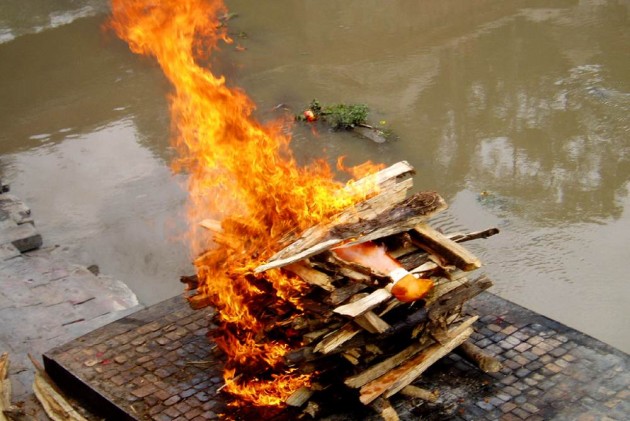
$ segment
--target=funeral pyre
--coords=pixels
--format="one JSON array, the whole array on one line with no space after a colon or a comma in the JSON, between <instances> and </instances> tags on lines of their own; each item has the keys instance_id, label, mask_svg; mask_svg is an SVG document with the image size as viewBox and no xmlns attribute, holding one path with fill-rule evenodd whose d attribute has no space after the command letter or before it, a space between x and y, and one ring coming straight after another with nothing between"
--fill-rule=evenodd
<instances>
[{"instance_id":1,"label":"funeral pyre","mask_svg":"<svg viewBox=\"0 0 630 421\"><path fill-rule=\"evenodd\" d=\"M137 53L153 56L174 88L169 97L174 141L179 154L173 169L187 172L190 203L191 238L197 271L191 305L216 307L219 327L212 338L226 354L223 391L235 397L237 402L260 406L279 406L306 403L309 392L322 387L326 372L333 368L347 374L342 380L347 387L359 389L361 402L368 404L407 389L426 365L465 341L475 318L461 318L462 303L491 284L485 277L469 282L460 272L477 268L481 263L457 243L468 236L448 238L426 225L427 219L447 206L438 194L426 192L405 197L411 185L411 167L403 162L387 168L369 163L350 168L337 165L353 177L346 185L334 180L332 168L322 159L301 167L293 157L286 131L287 119L264 125L252 118L254 103L239 89L227 87L226 80L211 73L210 53L231 42L223 18L227 12L221 0L113 0L110 27ZM198 222L208 217L210 230L197 229Z\"/></svg>"}]
</instances>

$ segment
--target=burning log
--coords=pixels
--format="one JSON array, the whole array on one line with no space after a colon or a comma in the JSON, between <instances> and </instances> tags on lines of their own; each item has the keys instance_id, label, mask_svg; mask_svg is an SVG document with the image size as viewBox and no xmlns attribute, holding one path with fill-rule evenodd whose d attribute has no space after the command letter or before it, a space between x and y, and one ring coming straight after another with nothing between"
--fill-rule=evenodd
<instances>
[{"instance_id":1,"label":"burning log","mask_svg":"<svg viewBox=\"0 0 630 421\"><path fill-rule=\"evenodd\" d=\"M483 371L496 371L497 362L466 342L473 330L472 326L477 318L466 315L463 309L467 301L493 284L485 275L469 281L467 274L481 266L481 261L460 244L466 241L487 238L499 232L496 228L467 234L444 235L427 224L429 218L446 208L446 202L435 192L423 192L404 198L411 185L412 168L404 161L355 183L354 188L372 189L373 193L369 198L326 222L306 230L301 235L289 234L282 240L284 247L266 262L255 269L257 276L264 277L267 270L277 269L304 282L305 286L296 308L261 306L267 321L264 335L256 338L259 343L280 337L293 345L283 357L284 365L294 372L309 376L320 385L316 388L305 385L297 387L283 403L294 407L306 407L305 414L322 407L315 397L342 388L359 391L359 401L374 408L385 419L398 419L388 400L397 394L435 402L438 394L411 385L431 365L454 350L475 361ZM250 365L241 367L235 378L261 375ZM218 222L207 220L202 224L220 237L223 230ZM409 285L423 285L422 289L397 291L405 280ZM194 278L182 278L190 288L196 285Z\"/></svg>"}]
</instances>

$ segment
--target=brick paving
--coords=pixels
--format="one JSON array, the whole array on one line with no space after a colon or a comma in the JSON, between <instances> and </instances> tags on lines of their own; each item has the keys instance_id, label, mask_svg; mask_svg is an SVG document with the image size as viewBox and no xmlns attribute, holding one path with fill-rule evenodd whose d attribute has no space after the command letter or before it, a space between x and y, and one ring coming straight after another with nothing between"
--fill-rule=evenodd
<instances>
[{"instance_id":1,"label":"brick paving","mask_svg":"<svg viewBox=\"0 0 630 421\"><path fill-rule=\"evenodd\" d=\"M630 374L628 370L628 355L579 332L488 293L484 293L469 302L468 311L481 316L472 338L477 345L498 358L505 366L499 373L485 374L455 354L451 354L432 366L415 384L421 387L440 391L437 403L395 396L391 401L403 420L582 420L625 420L630 412ZM182 297L175 297L113 323L46 353L47 369L55 378L113 419L194 420L214 419L225 411L226 400L218 391L221 385L221 355L206 338L212 310L190 310ZM340 411L322 418L330 420L379 419L371 410L345 401L344 405L331 406ZM292 419L296 413L285 413L284 419Z\"/></svg>"}]
</instances>

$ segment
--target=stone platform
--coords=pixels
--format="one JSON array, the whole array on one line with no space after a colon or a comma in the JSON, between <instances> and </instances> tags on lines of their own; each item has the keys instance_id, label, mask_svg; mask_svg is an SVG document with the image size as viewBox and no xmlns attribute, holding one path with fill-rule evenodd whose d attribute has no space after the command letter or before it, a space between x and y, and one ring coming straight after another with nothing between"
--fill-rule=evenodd
<instances>
[{"instance_id":1,"label":"stone platform","mask_svg":"<svg viewBox=\"0 0 630 421\"><path fill-rule=\"evenodd\" d=\"M18 197L5 193L9 189L0 182L0 353L9 353L9 376L12 386L12 401L31 403L34 368L27 354L37 357L47 350L76 338L142 308L133 292L123 283L110 277L98 274L96 266L88 267L68 263L63 247L43 245L42 237L36 228L29 208ZM43 414L26 412L36 420L46 419Z\"/></svg>"},{"instance_id":2,"label":"stone platform","mask_svg":"<svg viewBox=\"0 0 630 421\"><path fill-rule=\"evenodd\" d=\"M469 302L468 311L481 316L472 339L477 345L498 358L505 366L499 374L485 374L453 353L431 367L415 384L424 388L439 390L440 396L436 404L402 397L392 397L392 404L404 420L581 420L625 420L630 412L630 373L628 369L629 356L599 341L489 293L483 293ZM101 416L117 420L204 420L216 418L226 410L226 397L221 394L221 354L206 338L212 309L192 311L182 297L175 297L112 323L44 354L45 367L52 378L68 392L79 398ZM324 420L379 419L370 409L347 402L333 406L339 413L325 415ZM273 414L276 419L293 419L297 413Z\"/></svg>"}]
</instances>

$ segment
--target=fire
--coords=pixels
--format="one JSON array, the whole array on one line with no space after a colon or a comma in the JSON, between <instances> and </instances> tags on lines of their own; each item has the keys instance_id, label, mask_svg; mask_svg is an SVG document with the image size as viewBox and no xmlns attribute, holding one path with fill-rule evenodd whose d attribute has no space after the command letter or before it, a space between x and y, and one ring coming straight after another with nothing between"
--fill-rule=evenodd
<instances>
[{"instance_id":1,"label":"fire","mask_svg":"<svg viewBox=\"0 0 630 421\"><path fill-rule=\"evenodd\" d=\"M218 309L223 334L215 339L228 356L225 373L226 391L255 405L280 405L295 390L309 381L307 377L295 374L283 366L283 357L295 344L260 338L270 311L280 314L299 307L299 298L305 287L302 281L276 270L255 276L253 270L273 253L287 233L301 231L332 216L337 212L364 198L364 194L334 181L331 168L322 159L303 167L298 166L289 147L290 137L281 131L286 122L259 123L252 116L255 106L242 90L228 87L223 77L212 74L208 61L210 54L218 48L221 41L231 42L219 17L227 12L222 0L112 0L112 17L108 25L128 44L133 52L154 57L173 86L170 102L173 141L179 153L173 169L187 172L190 197L189 217L192 227L208 216L222 220L221 238L209 250L209 234L194 229L191 241L200 285L196 301L214 305ZM366 164L359 168L359 174L378 169L375 165Z\"/></svg>"}]
</instances>

